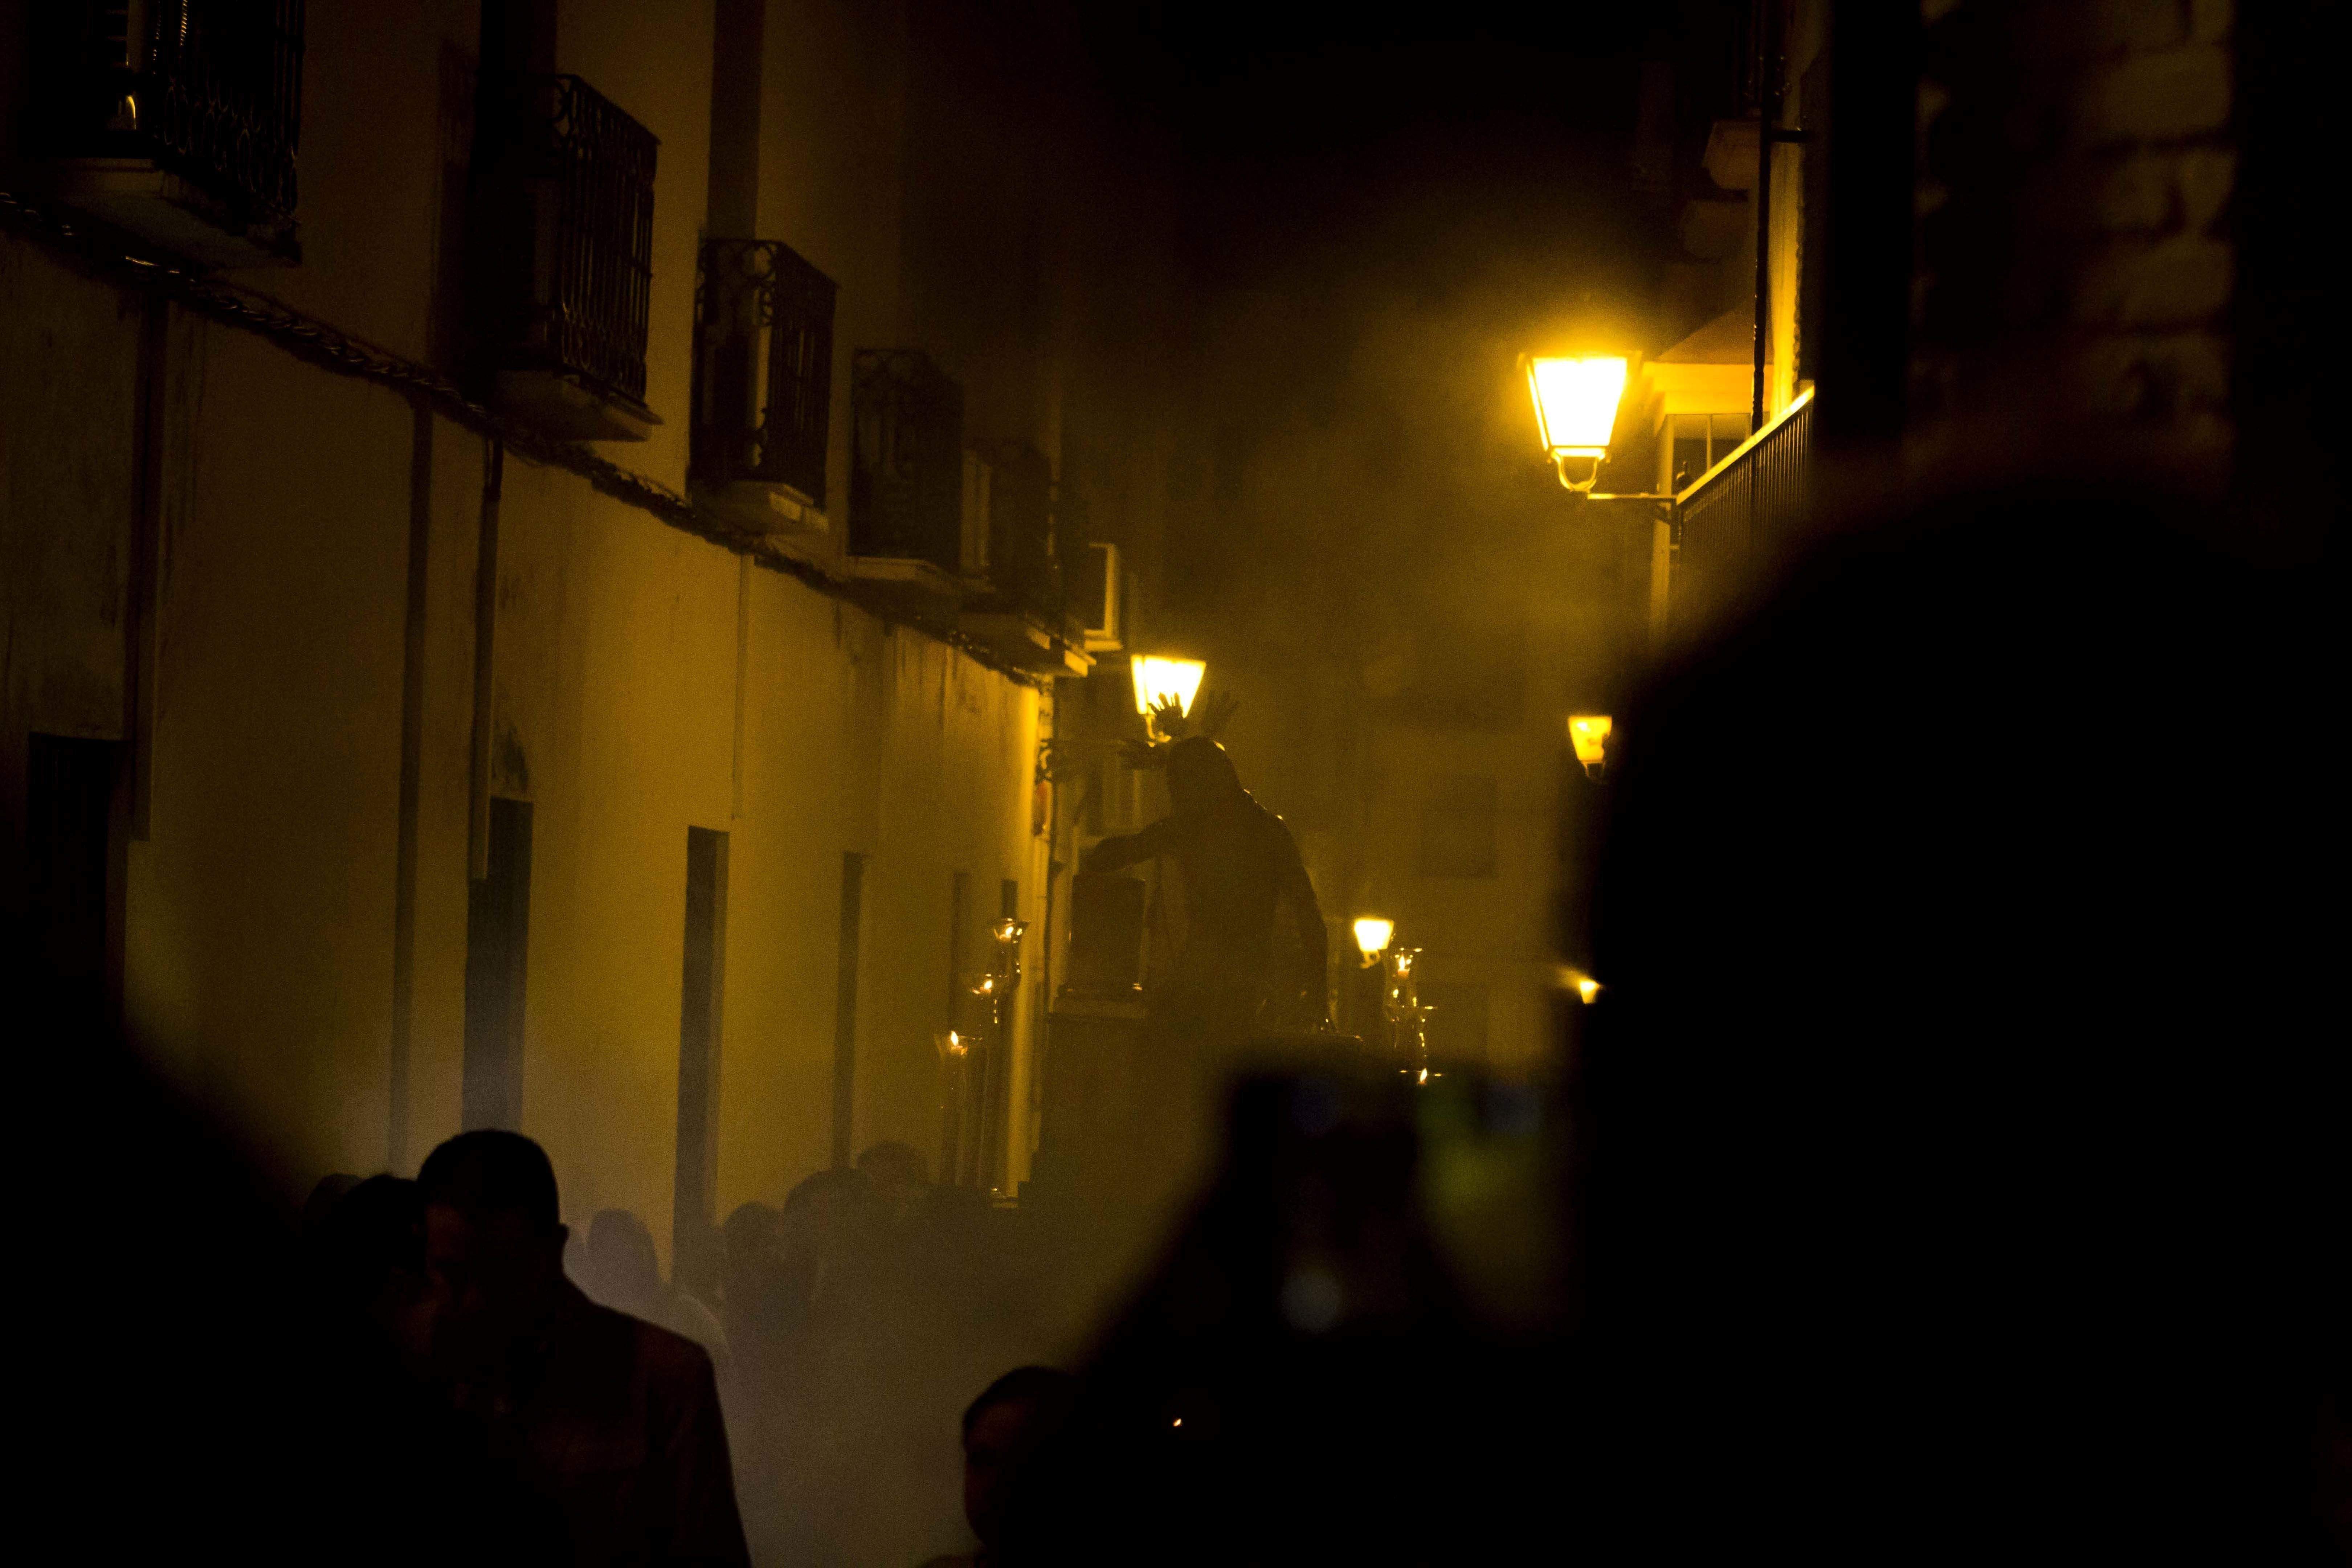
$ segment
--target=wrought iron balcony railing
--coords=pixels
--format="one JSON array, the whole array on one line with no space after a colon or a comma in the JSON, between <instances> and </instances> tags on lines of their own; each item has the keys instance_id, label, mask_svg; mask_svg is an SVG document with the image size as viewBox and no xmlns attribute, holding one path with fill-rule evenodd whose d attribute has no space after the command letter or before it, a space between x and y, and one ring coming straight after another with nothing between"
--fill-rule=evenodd
<instances>
[{"instance_id":1,"label":"wrought iron balcony railing","mask_svg":"<svg viewBox=\"0 0 2352 1568\"><path fill-rule=\"evenodd\" d=\"M849 552L852 557L923 563L951 580L961 569L964 480L962 388L919 350L858 350L853 360L854 454L851 478Z\"/></svg>"},{"instance_id":2,"label":"wrought iron balcony railing","mask_svg":"<svg viewBox=\"0 0 2352 1568\"><path fill-rule=\"evenodd\" d=\"M296 205L304 38L304 0L48 0L31 8L33 122L26 127L26 144L49 158L149 165L184 183L190 194L213 205L223 224L262 230L289 229Z\"/></svg>"},{"instance_id":3,"label":"wrought iron balcony railing","mask_svg":"<svg viewBox=\"0 0 2352 1568\"><path fill-rule=\"evenodd\" d=\"M822 509L825 500L835 283L786 245L777 241L712 238L703 242L698 282L690 460L696 480L719 486L745 480L788 487L810 505Z\"/></svg>"},{"instance_id":4,"label":"wrought iron balcony railing","mask_svg":"<svg viewBox=\"0 0 2352 1568\"><path fill-rule=\"evenodd\" d=\"M1049 459L1024 440L988 442L978 449L992 472L987 578L991 588L988 605L1024 615L1058 633L1066 604L1062 574L1055 549L1053 478Z\"/></svg>"},{"instance_id":5,"label":"wrought iron balcony railing","mask_svg":"<svg viewBox=\"0 0 2352 1568\"><path fill-rule=\"evenodd\" d=\"M1748 438L1676 497L1670 616L1675 624L1688 625L1733 592L1748 563L1769 549L1785 544L1807 526L1812 502L1811 431L1813 395L1809 387L1760 431Z\"/></svg>"},{"instance_id":6,"label":"wrought iron balcony railing","mask_svg":"<svg viewBox=\"0 0 2352 1568\"><path fill-rule=\"evenodd\" d=\"M646 129L580 79L564 74L518 78L488 104L478 157L487 161L479 204L485 348L500 376L544 373L643 412L652 266L652 215L657 141Z\"/></svg>"}]
</instances>

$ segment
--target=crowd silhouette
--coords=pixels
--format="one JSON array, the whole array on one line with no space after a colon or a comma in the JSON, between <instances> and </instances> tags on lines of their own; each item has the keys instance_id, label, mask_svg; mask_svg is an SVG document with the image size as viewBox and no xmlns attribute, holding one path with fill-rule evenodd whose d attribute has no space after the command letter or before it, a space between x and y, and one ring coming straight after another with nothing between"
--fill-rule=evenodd
<instances>
[{"instance_id":1,"label":"crowd silhouette","mask_svg":"<svg viewBox=\"0 0 2352 1568\"><path fill-rule=\"evenodd\" d=\"M931 1185L919 1152L895 1142L869 1147L854 1167L816 1173L793 1188L781 1207L746 1202L724 1222L711 1300L665 1277L649 1228L632 1212L605 1208L577 1230L562 1226L551 1167L535 1142L512 1132L460 1134L429 1156L417 1180L335 1174L320 1182L304 1214L306 1266L320 1322L336 1325L319 1355L316 1385L347 1440L373 1454L367 1476L406 1470L425 1499L400 1530L474 1542L502 1561L643 1563L818 1562L917 1561L955 1542L956 1404L1023 1345L1028 1321L1003 1286L999 1216L973 1192ZM979 1426L994 1443L991 1484L966 1497L981 1537L1014 1467L998 1418ZM1034 1398L1018 1386L982 1401L1025 1410ZM1066 1376L1030 1367L1030 1380Z\"/></svg>"}]
</instances>

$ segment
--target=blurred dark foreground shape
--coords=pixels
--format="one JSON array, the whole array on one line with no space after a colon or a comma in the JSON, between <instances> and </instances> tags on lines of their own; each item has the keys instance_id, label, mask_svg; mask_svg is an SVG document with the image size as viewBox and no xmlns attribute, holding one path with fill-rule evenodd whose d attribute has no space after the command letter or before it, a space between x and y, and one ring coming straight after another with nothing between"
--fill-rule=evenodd
<instances>
[{"instance_id":1,"label":"blurred dark foreground shape","mask_svg":"<svg viewBox=\"0 0 2352 1568\"><path fill-rule=\"evenodd\" d=\"M1993 1561L2325 1563L2347 1557L2347 1099L2338 1018L2337 638L2315 590L2200 547L2156 511L2059 493L1957 501L1816 558L1758 618L1695 658L1627 718L1592 927L1601 994L1562 1106L1464 1076L1416 1095L1391 1074L1308 1068L1241 1088L1217 1183L1087 1368L1076 1414L1004 1499L996 1563ZM16 1145L29 1277L68 1303L18 1361L32 1444L23 1489L74 1532L59 1556L257 1562L528 1560L483 1521L536 1538L496 1494L478 1511L429 1460L438 1434L339 1349L402 1317L415 1260L397 1186L322 1301L295 1235L246 1157L84 1020L52 1024L37 981L16 988L36 1123Z\"/></svg>"},{"instance_id":2,"label":"blurred dark foreground shape","mask_svg":"<svg viewBox=\"0 0 2352 1568\"><path fill-rule=\"evenodd\" d=\"M1769 609L1664 683L1630 726L1592 916L1602 1016L1582 1078L1591 1132L1583 1270L1603 1538L1672 1556L1759 1547L1828 1556L1980 1561L2015 1552L2110 1560L2294 1561L2321 1552L2314 1430L2347 1369L2346 1071L2333 961L2342 816L2327 731L2342 710L2336 614L2315 575L2262 572L2196 539L2210 520L2082 485L1958 498L1827 550L1785 584Z\"/></svg>"},{"instance_id":3,"label":"blurred dark foreground shape","mask_svg":"<svg viewBox=\"0 0 2352 1568\"><path fill-rule=\"evenodd\" d=\"M2339 855L2335 638L2314 588L2200 545L2160 510L2046 491L1958 500L1819 554L1759 614L1674 671L1629 719L1592 919L1601 993L1571 1078L1570 1271L1546 1333L1502 1334L1475 1309L1433 1234L1428 1110L1313 1074L1243 1091L1220 1184L1092 1365L1073 1435L1013 1509L1003 1562L1489 1562L1531 1553L1597 1561L2342 1561L2345 1534L2347 1184L2343 1028L2333 1006Z\"/></svg>"}]
</instances>

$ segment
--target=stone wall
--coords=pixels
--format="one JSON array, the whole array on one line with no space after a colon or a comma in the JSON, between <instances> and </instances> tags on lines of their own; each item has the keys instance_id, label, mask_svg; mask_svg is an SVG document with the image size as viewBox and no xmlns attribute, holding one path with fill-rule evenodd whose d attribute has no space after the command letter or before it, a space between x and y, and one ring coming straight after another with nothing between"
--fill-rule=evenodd
<instances>
[{"instance_id":1,"label":"stone wall","mask_svg":"<svg viewBox=\"0 0 2352 1568\"><path fill-rule=\"evenodd\" d=\"M2231 218L2237 162L2231 0L1926 0L1919 113L1911 404L1914 428L1952 420L2079 431L2089 426L2154 437L2204 481L2219 484L2231 451L2230 317L2236 268Z\"/></svg>"}]
</instances>

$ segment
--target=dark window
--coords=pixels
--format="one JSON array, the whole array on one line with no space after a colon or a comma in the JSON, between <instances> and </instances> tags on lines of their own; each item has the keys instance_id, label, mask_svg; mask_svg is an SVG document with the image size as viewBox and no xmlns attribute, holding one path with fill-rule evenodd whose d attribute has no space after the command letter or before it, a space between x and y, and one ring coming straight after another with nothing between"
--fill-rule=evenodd
<instances>
[{"instance_id":1,"label":"dark window","mask_svg":"<svg viewBox=\"0 0 2352 1568\"><path fill-rule=\"evenodd\" d=\"M1747 414L1685 414L1672 417L1673 470L1671 488L1677 492L1689 488L1746 439L1751 424Z\"/></svg>"},{"instance_id":2,"label":"dark window","mask_svg":"<svg viewBox=\"0 0 2352 1568\"><path fill-rule=\"evenodd\" d=\"M1708 454L1708 417L1703 415L1678 415L1672 417L1672 489L1679 493L1704 475L1710 464Z\"/></svg>"},{"instance_id":3,"label":"dark window","mask_svg":"<svg viewBox=\"0 0 2352 1568\"><path fill-rule=\"evenodd\" d=\"M1022 440L986 443L979 451L991 471L987 576L993 592L982 606L1022 613L1058 629L1066 599L1054 540L1052 464L1035 447Z\"/></svg>"},{"instance_id":4,"label":"dark window","mask_svg":"<svg viewBox=\"0 0 2352 1568\"><path fill-rule=\"evenodd\" d=\"M719 1261L715 1252L718 1128L729 838L725 832L690 827L688 831L687 874L673 1227L674 1279L702 1290L715 1285Z\"/></svg>"},{"instance_id":5,"label":"dark window","mask_svg":"<svg viewBox=\"0 0 2352 1568\"><path fill-rule=\"evenodd\" d=\"M48 155L149 161L185 181L235 224L267 227L287 223L294 213L304 37L303 0L160 0L136 5L120 0L45 0L30 8L40 69L32 81L39 104L35 140Z\"/></svg>"},{"instance_id":6,"label":"dark window","mask_svg":"<svg viewBox=\"0 0 2352 1568\"><path fill-rule=\"evenodd\" d=\"M748 480L787 486L816 508L824 505L835 284L789 247L778 241L716 238L704 241L698 283L691 460L697 479L712 485Z\"/></svg>"},{"instance_id":7,"label":"dark window","mask_svg":"<svg viewBox=\"0 0 2352 1568\"><path fill-rule=\"evenodd\" d=\"M843 856L840 910L832 1114L832 1163L841 1169L850 1165L853 1154L855 1077L859 951L862 922L862 882L866 856L851 850Z\"/></svg>"},{"instance_id":8,"label":"dark window","mask_svg":"<svg viewBox=\"0 0 2352 1568\"><path fill-rule=\"evenodd\" d=\"M464 1054L461 1116L465 1128L520 1128L522 1091L522 1040L532 835L532 807L528 802L495 797L489 803L488 872L469 888Z\"/></svg>"},{"instance_id":9,"label":"dark window","mask_svg":"<svg viewBox=\"0 0 2352 1568\"><path fill-rule=\"evenodd\" d=\"M26 887L30 946L37 972L58 987L58 1000L89 1024L102 1017L108 967L110 831L121 747L118 742L34 733L27 738Z\"/></svg>"},{"instance_id":10,"label":"dark window","mask_svg":"<svg viewBox=\"0 0 2352 1568\"><path fill-rule=\"evenodd\" d=\"M1418 870L1421 876L1434 878L1491 878L1496 873L1496 784L1491 776L1462 775L1436 780L1423 806Z\"/></svg>"},{"instance_id":11,"label":"dark window","mask_svg":"<svg viewBox=\"0 0 2352 1568\"><path fill-rule=\"evenodd\" d=\"M647 130L576 76L526 73L485 84L478 132L482 201L469 231L469 249L482 262L482 337L496 371L544 372L581 384L597 395L643 406L650 298L652 211L657 142Z\"/></svg>"}]
</instances>

